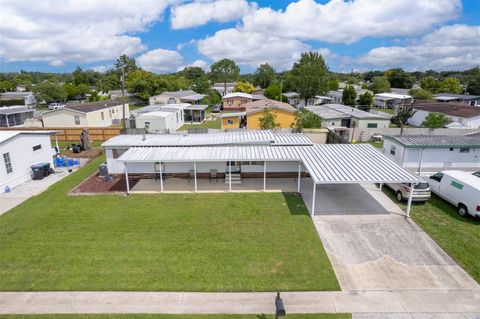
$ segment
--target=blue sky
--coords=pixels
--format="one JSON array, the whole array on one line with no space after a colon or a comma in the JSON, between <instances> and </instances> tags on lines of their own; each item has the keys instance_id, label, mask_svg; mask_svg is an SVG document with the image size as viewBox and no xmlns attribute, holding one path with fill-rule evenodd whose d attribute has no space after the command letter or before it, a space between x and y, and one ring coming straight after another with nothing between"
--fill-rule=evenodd
<instances>
[{"instance_id":1,"label":"blue sky","mask_svg":"<svg viewBox=\"0 0 480 319\"><path fill-rule=\"evenodd\" d=\"M77 0L65 2L52 0L34 1L2 0L0 35L0 65L3 72L21 70L63 72L71 71L78 65L85 69L104 70L112 66L115 57L124 53L134 56L142 67L156 73L174 72L188 65L196 65L208 69L210 64L221 58L231 58L239 64L243 73L253 72L260 63L270 63L278 70L288 69L303 51L312 50L323 54L331 70L345 72L355 70L386 69L392 67L402 67L408 70L438 69L442 70L471 68L480 64L480 0L300 0L296 1L276 0L251 1L243 0L135 0L113 1Z\"/></svg>"}]
</instances>

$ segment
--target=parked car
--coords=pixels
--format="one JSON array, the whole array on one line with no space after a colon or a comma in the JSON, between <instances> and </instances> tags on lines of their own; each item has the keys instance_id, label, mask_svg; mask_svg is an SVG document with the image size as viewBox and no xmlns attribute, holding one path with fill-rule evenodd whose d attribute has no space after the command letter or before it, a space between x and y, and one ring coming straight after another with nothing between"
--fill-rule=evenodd
<instances>
[{"instance_id":1,"label":"parked car","mask_svg":"<svg viewBox=\"0 0 480 319\"><path fill-rule=\"evenodd\" d=\"M475 217L480 217L480 179L473 175L467 172L450 170L451 171L443 171L430 176L429 183L430 183L431 191L456 207L459 215L462 216L469 214Z\"/></svg>"},{"instance_id":2,"label":"parked car","mask_svg":"<svg viewBox=\"0 0 480 319\"><path fill-rule=\"evenodd\" d=\"M48 107L49 110L53 110L60 109L65 107L65 105L61 103L50 103Z\"/></svg>"},{"instance_id":3,"label":"parked car","mask_svg":"<svg viewBox=\"0 0 480 319\"><path fill-rule=\"evenodd\" d=\"M426 182L422 182L415 185L413 190L412 201L416 201L421 202L428 201L431 197L430 185ZM409 183L401 183L397 184L385 184L390 188L396 193L396 196L399 201L407 200L409 198L410 188Z\"/></svg>"},{"instance_id":4,"label":"parked car","mask_svg":"<svg viewBox=\"0 0 480 319\"><path fill-rule=\"evenodd\" d=\"M221 111L221 107L218 105L214 105L212 109L212 113L219 113Z\"/></svg>"}]
</instances>

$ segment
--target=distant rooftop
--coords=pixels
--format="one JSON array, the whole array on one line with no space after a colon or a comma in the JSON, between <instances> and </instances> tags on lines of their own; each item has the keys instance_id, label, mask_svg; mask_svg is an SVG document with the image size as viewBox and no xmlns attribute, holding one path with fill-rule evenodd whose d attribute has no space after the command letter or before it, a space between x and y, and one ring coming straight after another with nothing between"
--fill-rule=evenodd
<instances>
[{"instance_id":1,"label":"distant rooftop","mask_svg":"<svg viewBox=\"0 0 480 319\"><path fill-rule=\"evenodd\" d=\"M459 135L455 136L445 135L396 135L394 136L385 136L386 139L394 140L405 147L410 148L438 148L461 147L467 147L480 148L480 136L474 135Z\"/></svg>"},{"instance_id":2,"label":"distant rooftop","mask_svg":"<svg viewBox=\"0 0 480 319\"><path fill-rule=\"evenodd\" d=\"M412 98L412 96L407 94L388 93L377 93L379 94L375 94L374 97L375 98L383 100L396 99L408 99Z\"/></svg>"},{"instance_id":3,"label":"distant rooftop","mask_svg":"<svg viewBox=\"0 0 480 319\"><path fill-rule=\"evenodd\" d=\"M480 107L469 106L462 103L450 103L433 102L429 103L420 103L414 104L414 108L429 112L436 112L441 113L452 116L457 116L466 118L470 118L480 116Z\"/></svg>"},{"instance_id":4,"label":"distant rooftop","mask_svg":"<svg viewBox=\"0 0 480 319\"><path fill-rule=\"evenodd\" d=\"M480 99L480 96L476 95L462 94L439 93L433 95L433 99L440 100L448 101L449 100L463 100L467 101Z\"/></svg>"},{"instance_id":5,"label":"distant rooftop","mask_svg":"<svg viewBox=\"0 0 480 319\"><path fill-rule=\"evenodd\" d=\"M0 114L6 115L13 114L34 112L34 110L29 108L25 106L20 106L16 105L14 106L4 107L0 107Z\"/></svg>"},{"instance_id":6,"label":"distant rooftop","mask_svg":"<svg viewBox=\"0 0 480 319\"><path fill-rule=\"evenodd\" d=\"M223 99L238 97L244 98L253 99L253 96L251 94L240 92L233 92L228 94L227 93L224 97L223 95Z\"/></svg>"},{"instance_id":7,"label":"distant rooftop","mask_svg":"<svg viewBox=\"0 0 480 319\"><path fill-rule=\"evenodd\" d=\"M82 103L68 104L68 102L65 106L65 109L68 109L86 113L95 111L121 105L122 103L117 100L110 100L106 101L102 101L86 103ZM61 110L63 109L59 109L57 110L49 111L52 112Z\"/></svg>"},{"instance_id":8,"label":"distant rooftop","mask_svg":"<svg viewBox=\"0 0 480 319\"><path fill-rule=\"evenodd\" d=\"M286 111L292 113L296 111L296 108L287 103L269 99L261 99L263 100L254 101L243 104L247 113L253 113L262 111L265 109L277 109Z\"/></svg>"},{"instance_id":9,"label":"distant rooftop","mask_svg":"<svg viewBox=\"0 0 480 319\"><path fill-rule=\"evenodd\" d=\"M306 109L312 112L320 117L324 119L335 119L348 118L353 117L361 119L379 119L390 120L386 117L381 115L371 113L355 108L344 105L338 104L323 104L325 105L311 106L307 106Z\"/></svg>"}]
</instances>

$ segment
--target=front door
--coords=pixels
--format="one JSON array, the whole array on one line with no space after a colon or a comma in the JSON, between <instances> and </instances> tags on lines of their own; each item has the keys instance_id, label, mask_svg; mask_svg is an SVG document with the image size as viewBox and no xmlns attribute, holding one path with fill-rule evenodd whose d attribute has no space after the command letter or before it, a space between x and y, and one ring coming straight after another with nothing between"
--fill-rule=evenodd
<instances>
[{"instance_id":1,"label":"front door","mask_svg":"<svg viewBox=\"0 0 480 319\"><path fill-rule=\"evenodd\" d=\"M231 166L231 172L234 173L240 173L241 171L241 162L239 161L228 161L227 164L227 172L229 172L229 166Z\"/></svg>"}]
</instances>

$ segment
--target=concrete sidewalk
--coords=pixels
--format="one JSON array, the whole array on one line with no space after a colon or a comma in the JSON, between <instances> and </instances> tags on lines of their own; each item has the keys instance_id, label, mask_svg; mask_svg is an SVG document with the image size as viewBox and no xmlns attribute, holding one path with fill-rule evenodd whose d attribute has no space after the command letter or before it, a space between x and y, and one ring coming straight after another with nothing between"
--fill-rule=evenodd
<instances>
[{"instance_id":1,"label":"concrete sidewalk","mask_svg":"<svg viewBox=\"0 0 480 319\"><path fill-rule=\"evenodd\" d=\"M255 293L225 293L163 292L1 292L0 297L0 314L94 313L157 313L180 314L251 314L274 313L275 292ZM365 291L357 292L340 291L330 292L290 292L282 293L287 313L471 313L480 313L480 290L465 291Z\"/></svg>"}]
</instances>

